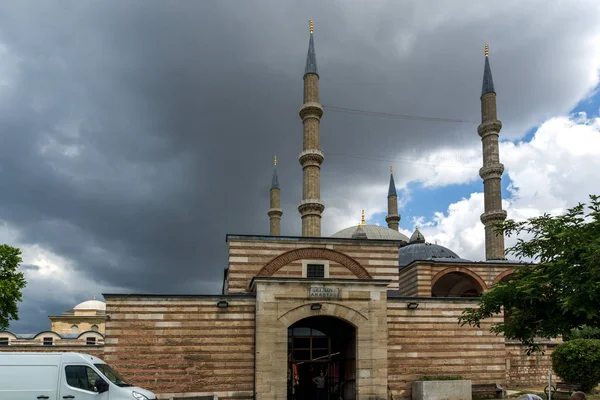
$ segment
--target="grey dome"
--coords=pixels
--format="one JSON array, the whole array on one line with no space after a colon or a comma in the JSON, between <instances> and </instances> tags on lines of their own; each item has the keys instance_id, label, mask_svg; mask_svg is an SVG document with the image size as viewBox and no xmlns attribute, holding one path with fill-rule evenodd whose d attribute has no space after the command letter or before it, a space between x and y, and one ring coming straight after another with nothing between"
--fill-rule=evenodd
<instances>
[{"instance_id":1,"label":"grey dome","mask_svg":"<svg viewBox=\"0 0 600 400\"><path fill-rule=\"evenodd\" d=\"M404 267L415 261L437 260L442 261L462 261L469 262L469 260L460 258L458 255L449 249L440 245L428 243L412 243L399 248L399 266Z\"/></svg>"},{"instance_id":2,"label":"grey dome","mask_svg":"<svg viewBox=\"0 0 600 400\"><path fill-rule=\"evenodd\" d=\"M331 237L336 238L356 238L369 239L390 240L403 241L408 242L408 237L397 231L384 226L370 225L361 225L359 226L354 226L343 229L333 234Z\"/></svg>"}]
</instances>

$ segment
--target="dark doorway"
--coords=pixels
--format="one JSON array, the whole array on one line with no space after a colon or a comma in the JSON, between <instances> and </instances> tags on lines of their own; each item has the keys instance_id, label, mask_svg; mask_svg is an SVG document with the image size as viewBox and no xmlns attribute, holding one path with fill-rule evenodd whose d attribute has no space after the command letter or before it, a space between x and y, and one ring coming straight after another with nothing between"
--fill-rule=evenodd
<instances>
[{"instance_id":1,"label":"dark doorway","mask_svg":"<svg viewBox=\"0 0 600 400\"><path fill-rule=\"evenodd\" d=\"M339 400L354 400L356 396L356 331L355 327L337 318L331 317L318 316L306 318L288 327L288 400ZM321 376L321 371L324 379L325 387L319 391L318 385L315 381Z\"/></svg>"}]
</instances>

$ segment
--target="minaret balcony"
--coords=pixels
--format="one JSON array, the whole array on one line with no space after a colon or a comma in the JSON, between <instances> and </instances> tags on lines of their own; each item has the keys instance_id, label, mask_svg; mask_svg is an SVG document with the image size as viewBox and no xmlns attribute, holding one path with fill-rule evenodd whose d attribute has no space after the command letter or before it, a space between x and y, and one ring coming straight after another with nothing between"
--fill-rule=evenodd
<instances>
[{"instance_id":1,"label":"minaret balcony","mask_svg":"<svg viewBox=\"0 0 600 400\"><path fill-rule=\"evenodd\" d=\"M490 224L500 223L507 219L507 212L504 210L491 210L493 211L484 212L480 217L481 222L486 226Z\"/></svg>"},{"instance_id":2,"label":"minaret balcony","mask_svg":"<svg viewBox=\"0 0 600 400\"><path fill-rule=\"evenodd\" d=\"M493 120L491 121L486 121L481 123L478 127L478 132L479 136L483 139L484 137L489 135L492 134L498 135L502 127L502 125L501 121L497 120Z\"/></svg>"},{"instance_id":3,"label":"minaret balcony","mask_svg":"<svg viewBox=\"0 0 600 400\"><path fill-rule=\"evenodd\" d=\"M479 173L480 176L484 181L488 179L500 179L504 171L504 166L502 163L498 163L493 165L487 166L480 168Z\"/></svg>"},{"instance_id":4,"label":"minaret balcony","mask_svg":"<svg viewBox=\"0 0 600 400\"><path fill-rule=\"evenodd\" d=\"M307 118L315 118L320 119L323 114L323 108L320 103L314 102L309 102L302 105L299 112L299 115L303 120Z\"/></svg>"},{"instance_id":5,"label":"minaret balcony","mask_svg":"<svg viewBox=\"0 0 600 400\"><path fill-rule=\"evenodd\" d=\"M301 152L299 156L299 160L300 164L304 167L309 166L319 166L323 163L324 159L324 154L321 150L315 149L309 149Z\"/></svg>"}]
</instances>

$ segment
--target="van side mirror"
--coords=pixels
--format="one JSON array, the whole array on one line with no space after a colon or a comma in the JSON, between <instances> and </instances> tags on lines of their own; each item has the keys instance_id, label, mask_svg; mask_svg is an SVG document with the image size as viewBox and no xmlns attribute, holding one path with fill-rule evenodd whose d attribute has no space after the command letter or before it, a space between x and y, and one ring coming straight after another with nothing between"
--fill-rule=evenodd
<instances>
[{"instance_id":1,"label":"van side mirror","mask_svg":"<svg viewBox=\"0 0 600 400\"><path fill-rule=\"evenodd\" d=\"M98 379L95 384L95 388L96 387L98 393L103 393L109 390L109 386L108 383L101 379Z\"/></svg>"}]
</instances>

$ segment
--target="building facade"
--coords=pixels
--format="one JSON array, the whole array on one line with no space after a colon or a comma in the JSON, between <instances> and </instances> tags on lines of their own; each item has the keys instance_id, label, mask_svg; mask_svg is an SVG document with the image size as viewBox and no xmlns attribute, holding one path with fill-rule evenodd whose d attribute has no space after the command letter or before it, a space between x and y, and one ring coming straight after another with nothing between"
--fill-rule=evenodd
<instances>
[{"instance_id":1,"label":"building facade","mask_svg":"<svg viewBox=\"0 0 600 400\"><path fill-rule=\"evenodd\" d=\"M321 237L321 219L326 207L320 196L321 167L326 159L319 145L319 131L323 108L319 102L319 76L311 21L309 44L304 77L304 100L299 112L303 129L303 147L299 156L303 177L302 198L298 207L302 228L300 237L281 237L280 181L274 169L268 210L270 235L227 235L228 261L221 295L172 296L164 295L105 294L108 315L104 358L134 382L172 399L215 395L220 398L307 399L316 397L313 378L323 372L327 383L326 391L330 399L410 399L412 382L427 376L459 376L477 383L494 383L504 386L542 385L550 368L549 355L555 343L546 343L546 355L527 356L522 346L489 332L491 324L503 321L501 315L486 321L478 328L458 325L458 318L465 309L476 306L477 297L501 280L509 279L518 263L504 259L504 238L493 233L493 225L506 219L501 196L501 178L504 166L500 163L498 141L501 123L497 118L496 97L486 45L481 102L482 122L477 131L482 141L483 165L479 173L484 182L485 206L481 219L485 233L485 261L464 260L450 249L428 242L417 228L410 239L397 230L401 219L392 169L389 178L387 227L368 225L364 220L329 237Z\"/></svg>"},{"instance_id":2,"label":"building facade","mask_svg":"<svg viewBox=\"0 0 600 400\"><path fill-rule=\"evenodd\" d=\"M392 169L389 178L387 226L367 225L364 220L329 237L321 237L321 219L326 207L320 195L321 168L326 157L320 148L320 120L324 111L319 102L319 78L312 23L304 76L304 98L299 114L302 122L303 144L299 157L303 177L302 198L298 207L302 236L288 237L279 234L282 217L280 183L275 169L270 190L269 235L227 235L228 258L221 295L105 294L106 313L85 308L51 318L54 335L62 336L98 327L96 335L105 335L104 346L96 348L99 356L119 370L130 382L159 394L161 399L180 399L218 396L223 399L314 399L317 388L312 379L324 372L327 399L410 399L412 382L430 376L457 376L480 384L495 383L506 388L517 386L542 387L551 366L549 355L555 343L544 343L546 354L526 356L524 347L489 332L491 325L502 321L502 314L485 321L478 328L459 325L458 320L464 309L476 306L477 297L501 280L509 279L518 264L504 258L504 238L493 233L493 225L506 219L501 196L501 178L504 166L500 163L498 141L501 123L497 118L496 95L486 46L481 102L482 121L477 131L482 141L483 166L479 172L484 184L485 206L481 218L485 235L485 261L466 260L448 248L428 242L417 228L410 238L398 231L401 218ZM17 348L18 338L13 334L10 348Z\"/></svg>"}]
</instances>

